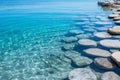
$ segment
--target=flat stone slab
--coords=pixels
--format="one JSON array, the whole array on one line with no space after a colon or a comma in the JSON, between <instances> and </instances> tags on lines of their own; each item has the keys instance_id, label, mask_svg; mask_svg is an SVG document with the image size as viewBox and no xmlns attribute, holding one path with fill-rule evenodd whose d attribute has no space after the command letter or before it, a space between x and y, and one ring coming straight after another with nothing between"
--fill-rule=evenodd
<instances>
[{"instance_id":1,"label":"flat stone slab","mask_svg":"<svg viewBox=\"0 0 120 80\"><path fill-rule=\"evenodd\" d=\"M110 18L120 17L119 16L119 14L111 14L107 17Z\"/></svg>"},{"instance_id":2,"label":"flat stone slab","mask_svg":"<svg viewBox=\"0 0 120 80\"><path fill-rule=\"evenodd\" d=\"M120 51L112 53L111 57L114 62L117 63L117 64L120 68Z\"/></svg>"},{"instance_id":3,"label":"flat stone slab","mask_svg":"<svg viewBox=\"0 0 120 80\"><path fill-rule=\"evenodd\" d=\"M93 40L87 39L80 39L78 42L79 46L80 45L91 47L96 47L97 46L97 42Z\"/></svg>"},{"instance_id":4,"label":"flat stone slab","mask_svg":"<svg viewBox=\"0 0 120 80\"><path fill-rule=\"evenodd\" d=\"M79 56L75 58L72 58L72 62L77 66L82 67L82 66L86 66L92 63L92 60L86 57L80 56Z\"/></svg>"},{"instance_id":5,"label":"flat stone slab","mask_svg":"<svg viewBox=\"0 0 120 80\"><path fill-rule=\"evenodd\" d=\"M113 23L109 22L95 22L96 25L111 25Z\"/></svg>"},{"instance_id":6,"label":"flat stone slab","mask_svg":"<svg viewBox=\"0 0 120 80\"><path fill-rule=\"evenodd\" d=\"M84 39L92 37L92 34L86 33L88 34L82 34L75 36L79 39Z\"/></svg>"},{"instance_id":7,"label":"flat stone slab","mask_svg":"<svg viewBox=\"0 0 120 80\"><path fill-rule=\"evenodd\" d=\"M115 24L120 25L120 20L116 21L115 20Z\"/></svg>"},{"instance_id":8,"label":"flat stone slab","mask_svg":"<svg viewBox=\"0 0 120 80\"><path fill-rule=\"evenodd\" d=\"M75 51L68 51L63 55L66 57L70 59L72 59L80 56L80 53L79 53Z\"/></svg>"},{"instance_id":9,"label":"flat stone slab","mask_svg":"<svg viewBox=\"0 0 120 80\"><path fill-rule=\"evenodd\" d=\"M120 26L116 26L112 28L110 28L108 29L108 33L112 35L120 35Z\"/></svg>"},{"instance_id":10,"label":"flat stone slab","mask_svg":"<svg viewBox=\"0 0 120 80\"><path fill-rule=\"evenodd\" d=\"M105 32L96 32L98 33L94 33L94 36L98 38L110 38L111 36L111 35Z\"/></svg>"},{"instance_id":11,"label":"flat stone slab","mask_svg":"<svg viewBox=\"0 0 120 80\"><path fill-rule=\"evenodd\" d=\"M116 21L120 20L120 17L116 17L112 20Z\"/></svg>"},{"instance_id":12,"label":"flat stone slab","mask_svg":"<svg viewBox=\"0 0 120 80\"><path fill-rule=\"evenodd\" d=\"M69 33L73 35L77 35L83 33L83 31L79 30L70 30Z\"/></svg>"},{"instance_id":13,"label":"flat stone slab","mask_svg":"<svg viewBox=\"0 0 120 80\"><path fill-rule=\"evenodd\" d=\"M120 76L115 73L111 71L107 72L106 72L101 76L101 80L120 80Z\"/></svg>"},{"instance_id":14,"label":"flat stone slab","mask_svg":"<svg viewBox=\"0 0 120 80\"><path fill-rule=\"evenodd\" d=\"M65 44L62 48L65 50L72 50L74 48L74 44Z\"/></svg>"},{"instance_id":15,"label":"flat stone slab","mask_svg":"<svg viewBox=\"0 0 120 80\"><path fill-rule=\"evenodd\" d=\"M64 42L69 43L74 42L78 40L76 37L65 37L65 38L61 40Z\"/></svg>"},{"instance_id":16,"label":"flat stone slab","mask_svg":"<svg viewBox=\"0 0 120 80\"><path fill-rule=\"evenodd\" d=\"M69 80L97 80L97 78L95 74L89 69L81 68L77 68L79 69L74 69L70 72L68 76Z\"/></svg>"},{"instance_id":17,"label":"flat stone slab","mask_svg":"<svg viewBox=\"0 0 120 80\"><path fill-rule=\"evenodd\" d=\"M108 70L112 70L114 68L114 64L109 60L106 58L95 58L94 60L94 64L100 68L103 69Z\"/></svg>"},{"instance_id":18,"label":"flat stone slab","mask_svg":"<svg viewBox=\"0 0 120 80\"><path fill-rule=\"evenodd\" d=\"M101 40L100 43L102 46L109 48L120 48L120 41L118 40L105 39L103 40Z\"/></svg>"},{"instance_id":19,"label":"flat stone slab","mask_svg":"<svg viewBox=\"0 0 120 80\"><path fill-rule=\"evenodd\" d=\"M96 48L88 48L90 49L85 49L84 52L89 55L95 57L109 57L110 56L110 52L102 49Z\"/></svg>"}]
</instances>

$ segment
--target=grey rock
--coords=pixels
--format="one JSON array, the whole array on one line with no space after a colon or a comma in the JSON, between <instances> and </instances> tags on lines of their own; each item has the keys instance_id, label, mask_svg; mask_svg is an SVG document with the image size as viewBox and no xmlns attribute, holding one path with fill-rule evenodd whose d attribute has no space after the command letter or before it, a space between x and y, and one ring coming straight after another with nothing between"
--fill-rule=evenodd
<instances>
[{"instance_id":1,"label":"grey rock","mask_svg":"<svg viewBox=\"0 0 120 80\"><path fill-rule=\"evenodd\" d=\"M92 47L96 47L97 46L97 42L93 40L89 39L82 39L78 41L79 46L80 45Z\"/></svg>"},{"instance_id":2,"label":"grey rock","mask_svg":"<svg viewBox=\"0 0 120 80\"><path fill-rule=\"evenodd\" d=\"M106 72L102 75L101 80L120 80L120 76L115 73L111 71L110 72Z\"/></svg>"},{"instance_id":3,"label":"grey rock","mask_svg":"<svg viewBox=\"0 0 120 80\"><path fill-rule=\"evenodd\" d=\"M96 76L91 70L83 68L77 68L79 69L75 69L70 72L68 77L69 79L70 80L97 80L97 77Z\"/></svg>"},{"instance_id":4,"label":"grey rock","mask_svg":"<svg viewBox=\"0 0 120 80\"><path fill-rule=\"evenodd\" d=\"M103 40L101 40L100 43L102 46L109 48L120 48L120 41L118 40L105 39Z\"/></svg>"},{"instance_id":5,"label":"grey rock","mask_svg":"<svg viewBox=\"0 0 120 80\"><path fill-rule=\"evenodd\" d=\"M109 57L110 56L110 52L102 49L96 48L90 48L83 51L85 52L85 53L94 57Z\"/></svg>"},{"instance_id":6,"label":"grey rock","mask_svg":"<svg viewBox=\"0 0 120 80\"><path fill-rule=\"evenodd\" d=\"M95 58L94 60L94 64L100 68L103 69L108 70L112 70L114 68L114 64L109 60L106 58Z\"/></svg>"}]
</instances>

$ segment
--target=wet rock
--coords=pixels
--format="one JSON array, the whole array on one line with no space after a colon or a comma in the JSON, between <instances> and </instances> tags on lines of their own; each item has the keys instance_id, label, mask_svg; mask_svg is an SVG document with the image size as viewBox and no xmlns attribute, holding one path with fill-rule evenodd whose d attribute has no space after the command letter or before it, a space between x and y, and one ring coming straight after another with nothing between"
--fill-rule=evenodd
<instances>
[{"instance_id":1,"label":"wet rock","mask_svg":"<svg viewBox=\"0 0 120 80\"><path fill-rule=\"evenodd\" d=\"M76 65L80 67L85 66L86 66L92 63L92 60L86 57L80 56L79 56L75 58L72 58L72 62Z\"/></svg>"},{"instance_id":2,"label":"wet rock","mask_svg":"<svg viewBox=\"0 0 120 80\"><path fill-rule=\"evenodd\" d=\"M74 44L65 44L62 48L65 50L72 50L74 48Z\"/></svg>"},{"instance_id":3,"label":"wet rock","mask_svg":"<svg viewBox=\"0 0 120 80\"><path fill-rule=\"evenodd\" d=\"M79 30L70 30L69 33L73 35L77 35L83 33L83 31Z\"/></svg>"},{"instance_id":4,"label":"wet rock","mask_svg":"<svg viewBox=\"0 0 120 80\"><path fill-rule=\"evenodd\" d=\"M92 47L96 47L97 46L97 42L93 40L87 39L82 39L78 41L79 46L80 45Z\"/></svg>"},{"instance_id":5,"label":"wet rock","mask_svg":"<svg viewBox=\"0 0 120 80\"><path fill-rule=\"evenodd\" d=\"M101 80L120 80L120 76L115 73L111 71L110 72L106 72L102 75Z\"/></svg>"},{"instance_id":6,"label":"wet rock","mask_svg":"<svg viewBox=\"0 0 120 80\"><path fill-rule=\"evenodd\" d=\"M100 43L102 46L109 48L120 48L120 41L118 40L104 39L106 40L101 40Z\"/></svg>"},{"instance_id":7,"label":"wet rock","mask_svg":"<svg viewBox=\"0 0 120 80\"><path fill-rule=\"evenodd\" d=\"M94 36L98 38L110 38L111 36L111 35L105 32L96 32L98 33L94 33Z\"/></svg>"},{"instance_id":8,"label":"wet rock","mask_svg":"<svg viewBox=\"0 0 120 80\"><path fill-rule=\"evenodd\" d=\"M97 77L96 76L91 70L83 68L77 68L79 69L75 69L70 72L68 77L69 79L70 80L89 80L87 79L92 80L97 80Z\"/></svg>"},{"instance_id":9,"label":"wet rock","mask_svg":"<svg viewBox=\"0 0 120 80\"><path fill-rule=\"evenodd\" d=\"M84 39L92 37L92 34L86 33L88 34L82 34L75 36L79 39Z\"/></svg>"},{"instance_id":10,"label":"wet rock","mask_svg":"<svg viewBox=\"0 0 120 80\"><path fill-rule=\"evenodd\" d=\"M63 55L66 57L70 59L76 58L76 57L80 56L80 53L79 53L75 51L68 51Z\"/></svg>"},{"instance_id":11,"label":"wet rock","mask_svg":"<svg viewBox=\"0 0 120 80\"><path fill-rule=\"evenodd\" d=\"M113 52L118 52L120 50L118 49L110 49L110 52L115 53Z\"/></svg>"},{"instance_id":12,"label":"wet rock","mask_svg":"<svg viewBox=\"0 0 120 80\"><path fill-rule=\"evenodd\" d=\"M94 64L100 68L103 69L108 70L112 70L114 68L114 64L109 60L106 58L95 58L94 60Z\"/></svg>"},{"instance_id":13,"label":"wet rock","mask_svg":"<svg viewBox=\"0 0 120 80\"><path fill-rule=\"evenodd\" d=\"M112 20L116 21L120 20L120 17L116 17Z\"/></svg>"},{"instance_id":14,"label":"wet rock","mask_svg":"<svg viewBox=\"0 0 120 80\"><path fill-rule=\"evenodd\" d=\"M107 17L110 18L120 17L119 16L119 14L111 14Z\"/></svg>"},{"instance_id":15,"label":"wet rock","mask_svg":"<svg viewBox=\"0 0 120 80\"><path fill-rule=\"evenodd\" d=\"M84 31L91 32L96 32L96 30L91 28L85 28Z\"/></svg>"},{"instance_id":16,"label":"wet rock","mask_svg":"<svg viewBox=\"0 0 120 80\"><path fill-rule=\"evenodd\" d=\"M78 40L76 37L67 37L65 38L61 41L68 43L74 42Z\"/></svg>"},{"instance_id":17,"label":"wet rock","mask_svg":"<svg viewBox=\"0 0 120 80\"><path fill-rule=\"evenodd\" d=\"M96 57L109 57L110 55L109 51L103 50L104 49L94 48L90 48L83 51L85 52L85 53L91 56Z\"/></svg>"},{"instance_id":18,"label":"wet rock","mask_svg":"<svg viewBox=\"0 0 120 80\"><path fill-rule=\"evenodd\" d=\"M120 12L118 11L114 12L112 13L114 14L120 14Z\"/></svg>"},{"instance_id":19,"label":"wet rock","mask_svg":"<svg viewBox=\"0 0 120 80\"><path fill-rule=\"evenodd\" d=\"M120 25L120 21L118 20L119 21L115 21L115 24Z\"/></svg>"},{"instance_id":20,"label":"wet rock","mask_svg":"<svg viewBox=\"0 0 120 80\"><path fill-rule=\"evenodd\" d=\"M111 57L114 62L120 67L120 51L118 52L116 52L112 53Z\"/></svg>"},{"instance_id":21,"label":"wet rock","mask_svg":"<svg viewBox=\"0 0 120 80\"><path fill-rule=\"evenodd\" d=\"M112 35L120 35L120 26L116 26L112 28L110 28L108 29L108 33L110 33Z\"/></svg>"}]
</instances>

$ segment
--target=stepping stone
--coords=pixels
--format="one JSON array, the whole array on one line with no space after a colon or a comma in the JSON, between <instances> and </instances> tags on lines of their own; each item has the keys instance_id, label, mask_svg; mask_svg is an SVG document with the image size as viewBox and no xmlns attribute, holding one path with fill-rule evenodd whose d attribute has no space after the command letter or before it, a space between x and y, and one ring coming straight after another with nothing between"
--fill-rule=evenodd
<instances>
[{"instance_id":1,"label":"stepping stone","mask_svg":"<svg viewBox=\"0 0 120 80\"><path fill-rule=\"evenodd\" d=\"M63 55L66 57L70 59L76 58L76 57L80 56L80 53L79 53L75 51L68 51Z\"/></svg>"},{"instance_id":2,"label":"stepping stone","mask_svg":"<svg viewBox=\"0 0 120 80\"><path fill-rule=\"evenodd\" d=\"M97 46L97 42L93 40L87 39L82 39L78 41L78 44L84 46L92 47L96 47Z\"/></svg>"},{"instance_id":3,"label":"stepping stone","mask_svg":"<svg viewBox=\"0 0 120 80\"><path fill-rule=\"evenodd\" d=\"M90 49L85 49L84 52L89 55L95 57L109 57L110 56L110 52L102 49L96 48L88 48Z\"/></svg>"},{"instance_id":4,"label":"stepping stone","mask_svg":"<svg viewBox=\"0 0 120 80\"><path fill-rule=\"evenodd\" d=\"M92 34L86 33L88 34L82 34L75 36L79 39L84 39L92 37Z\"/></svg>"},{"instance_id":5,"label":"stepping stone","mask_svg":"<svg viewBox=\"0 0 120 80\"><path fill-rule=\"evenodd\" d=\"M70 30L69 33L73 35L77 35L83 33L83 31L79 30Z\"/></svg>"},{"instance_id":6,"label":"stepping stone","mask_svg":"<svg viewBox=\"0 0 120 80\"><path fill-rule=\"evenodd\" d=\"M82 66L86 66L92 63L92 60L86 57L80 56L79 56L75 58L72 58L72 62L77 66L82 67Z\"/></svg>"},{"instance_id":7,"label":"stepping stone","mask_svg":"<svg viewBox=\"0 0 120 80\"><path fill-rule=\"evenodd\" d=\"M96 32L96 30L91 28L86 28L82 30L85 30L83 31L92 32Z\"/></svg>"},{"instance_id":8,"label":"stepping stone","mask_svg":"<svg viewBox=\"0 0 120 80\"><path fill-rule=\"evenodd\" d=\"M109 48L120 48L120 41L118 40L105 39L103 40L101 40L100 43L102 46Z\"/></svg>"},{"instance_id":9,"label":"stepping stone","mask_svg":"<svg viewBox=\"0 0 120 80\"><path fill-rule=\"evenodd\" d=\"M115 21L115 24L120 25L120 21L118 20L119 21Z\"/></svg>"},{"instance_id":10,"label":"stepping stone","mask_svg":"<svg viewBox=\"0 0 120 80\"><path fill-rule=\"evenodd\" d=\"M69 80L97 80L97 78L95 74L89 69L81 68L77 68L79 69L74 69L70 72L68 76Z\"/></svg>"},{"instance_id":11,"label":"stepping stone","mask_svg":"<svg viewBox=\"0 0 120 80\"><path fill-rule=\"evenodd\" d=\"M110 18L120 17L119 16L119 14L111 14L107 17Z\"/></svg>"},{"instance_id":12,"label":"stepping stone","mask_svg":"<svg viewBox=\"0 0 120 80\"><path fill-rule=\"evenodd\" d=\"M120 14L120 12L118 11L114 12L112 13L114 14Z\"/></svg>"},{"instance_id":13,"label":"stepping stone","mask_svg":"<svg viewBox=\"0 0 120 80\"><path fill-rule=\"evenodd\" d=\"M86 25L88 23L86 22L76 22L75 25L79 26Z\"/></svg>"},{"instance_id":14,"label":"stepping stone","mask_svg":"<svg viewBox=\"0 0 120 80\"><path fill-rule=\"evenodd\" d=\"M112 35L120 35L120 26L116 26L112 28L110 28L108 29L108 33L110 33Z\"/></svg>"},{"instance_id":15,"label":"stepping stone","mask_svg":"<svg viewBox=\"0 0 120 80\"><path fill-rule=\"evenodd\" d=\"M115 73L111 71L107 72L106 72L101 76L101 80L120 80L120 76Z\"/></svg>"},{"instance_id":16,"label":"stepping stone","mask_svg":"<svg viewBox=\"0 0 120 80\"><path fill-rule=\"evenodd\" d=\"M120 17L116 17L112 20L116 21L120 20Z\"/></svg>"},{"instance_id":17,"label":"stepping stone","mask_svg":"<svg viewBox=\"0 0 120 80\"><path fill-rule=\"evenodd\" d=\"M62 48L65 50L72 50L74 48L74 44L65 44Z\"/></svg>"},{"instance_id":18,"label":"stepping stone","mask_svg":"<svg viewBox=\"0 0 120 80\"><path fill-rule=\"evenodd\" d=\"M113 52L118 52L120 50L118 49L110 49L110 52L115 53Z\"/></svg>"},{"instance_id":19,"label":"stepping stone","mask_svg":"<svg viewBox=\"0 0 120 80\"><path fill-rule=\"evenodd\" d=\"M114 62L120 67L120 51L118 52L116 52L112 53L111 57Z\"/></svg>"},{"instance_id":20,"label":"stepping stone","mask_svg":"<svg viewBox=\"0 0 120 80\"><path fill-rule=\"evenodd\" d=\"M94 60L94 64L100 68L103 69L108 70L112 70L114 68L114 64L109 60L106 58L95 58Z\"/></svg>"},{"instance_id":21,"label":"stepping stone","mask_svg":"<svg viewBox=\"0 0 120 80\"><path fill-rule=\"evenodd\" d=\"M94 33L94 36L98 38L110 38L111 36L111 35L105 32L96 32L98 33Z\"/></svg>"},{"instance_id":22,"label":"stepping stone","mask_svg":"<svg viewBox=\"0 0 120 80\"><path fill-rule=\"evenodd\" d=\"M78 40L76 37L67 37L65 38L61 41L68 43L74 42Z\"/></svg>"}]
</instances>

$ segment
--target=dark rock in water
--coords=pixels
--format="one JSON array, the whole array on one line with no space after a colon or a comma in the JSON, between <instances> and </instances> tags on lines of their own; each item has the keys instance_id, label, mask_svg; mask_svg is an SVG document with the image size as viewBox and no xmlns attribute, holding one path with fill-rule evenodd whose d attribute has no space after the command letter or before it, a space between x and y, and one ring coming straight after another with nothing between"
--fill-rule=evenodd
<instances>
[{"instance_id":1,"label":"dark rock in water","mask_svg":"<svg viewBox=\"0 0 120 80\"><path fill-rule=\"evenodd\" d=\"M106 40L101 40L100 43L102 46L109 48L120 48L120 41L118 40L104 39Z\"/></svg>"},{"instance_id":2,"label":"dark rock in water","mask_svg":"<svg viewBox=\"0 0 120 80\"><path fill-rule=\"evenodd\" d=\"M76 37L67 37L65 38L61 41L68 43L74 42L78 40Z\"/></svg>"},{"instance_id":3,"label":"dark rock in water","mask_svg":"<svg viewBox=\"0 0 120 80\"><path fill-rule=\"evenodd\" d=\"M97 46L97 42L93 40L87 39L82 39L78 41L78 44L81 45L91 47L96 47Z\"/></svg>"},{"instance_id":4,"label":"dark rock in water","mask_svg":"<svg viewBox=\"0 0 120 80\"><path fill-rule=\"evenodd\" d=\"M110 33L112 35L120 35L120 26L116 26L112 28L110 28L108 29L108 33Z\"/></svg>"},{"instance_id":5,"label":"dark rock in water","mask_svg":"<svg viewBox=\"0 0 120 80\"><path fill-rule=\"evenodd\" d=\"M110 72L106 72L102 75L101 80L120 80L120 76L115 73L111 71Z\"/></svg>"},{"instance_id":6,"label":"dark rock in water","mask_svg":"<svg viewBox=\"0 0 120 80\"><path fill-rule=\"evenodd\" d=\"M98 38L110 38L111 36L111 35L105 32L96 32L98 33L94 33L94 36Z\"/></svg>"},{"instance_id":7,"label":"dark rock in water","mask_svg":"<svg viewBox=\"0 0 120 80\"><path fill-rule=\"evenodd\" d=\"M72 58L72 62L77 66L82 67L82 66L86 66L92 63L92 60L86 57L80 56L75 57L77 58Z\"/></svg>"},{"instance_id":8,"label":"dark rock in water","mask_svg":"<svg viewBox=\"0 0 120 80\"><path fill-rule=\"evenodd\" d=\"M114 68L114 64L109 60L106 58L95 58L94 60L94 64L100 68L103 69L108 70L112 70Z\"/></svg>"},{"instance_id":9,"label":"dark rock in water","mask_svg":"<svg viewBox=\"0 0 120 80\"><path fill-rule=\"evenodd\" d=\"M83 31L79 30L70 30L69 33L73 35L77 35L83 33Z\"/></svg>"},{"instance_id":10,"label":"dark rock in water","mask_svg":"<svg viewBox=\"0 0 120 80\"><path fill-rule=\"evenodd\" d=\"M89 69L81 68L77 68L79 69L74 69L70 72L68 76L69 80L97 80L97 78L95 74Z\"/></svg>"},{"instance_id":11,"label":"dark rock in water","mask_svg":"<svg viewBox=\"0 0 120 80\"><path fill-rule=\"evenodd\" d=\"M111 57L114 62L120 67L120 51L112 53L112 56Z\"/></svg>"},{"instance_id":12,"label":"dark rock in water","mask_svg":"<svg viewBox=\"0 0 120 80\"><path fill-rule=\"evenodd\" d=\"M120 19L120 17L116 17L112 20L117 21L119 21Z\"/></svg>"},{"instance_id":13,"label":"dark rock in water","mask_svg":"<svg viewBox=\"0 0 120 80\"><path fill-rule=\"evenodd\" d=\"M110 55L109 51L103 50L104 49L94 48L90 48L83 51L85 52L85 53L91 56L96 57L109 57Z\"/></svg>"},{"instance_id":14,"label":"dark rock in water","mask_svg":"<svg viewBox=\"0 0 120 80\"><path fill-rule=\"evenodd\" d=\"M74 48L74 44L65 44L63 47L64 50L72 50Z\"/></svg>"}]
</instances>

